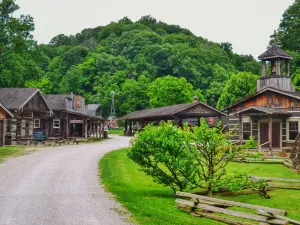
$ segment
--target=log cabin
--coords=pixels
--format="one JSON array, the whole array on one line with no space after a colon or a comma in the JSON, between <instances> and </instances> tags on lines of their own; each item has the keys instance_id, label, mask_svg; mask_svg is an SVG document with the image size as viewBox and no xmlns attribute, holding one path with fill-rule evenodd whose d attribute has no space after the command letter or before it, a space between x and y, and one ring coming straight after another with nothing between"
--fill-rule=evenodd
<instances>
[{"instance_id":1,"label":"log cabin","mask_svg":"<svg viewBox=\"0 0 300 225\"><path fill-rule=\"evenodd\" d=\"M50 137L60 137L67 138L71 137L84 138L88 138L89 134L93 133L95 137L101 137L101 132L100 132L104 125L104 119L101 117L88 114L88 110L84 97L81 96L74 93L69 94L46 95L45 98L47 103L50 107L53 112L53 117L48 119L48 131L47 135Z\"/></svg>"},{"instance_id":2,"label":"log cabin","mask_svg":"<svg viewBox=\"0 0 300 225\"><path fill-rule=\"evenodd\" d=\"M4 107L10 111L14 116L6 119L4 124L5 136L5 145L14 145L18 143L18 142L32 140L35 132L40 132L40 130L45 130L45 121L52 116L52 112L39 89L35 88L0 88L0 101Z\"/></svg>"},{"instance_id":3,"label":"log cabin","mask_svg":"<svg viewBox=\"0 0 300 225\"><path fill-rule=\"evenodd\" d=\"M232 141L241 142L248 140L252 136L261 148L267 151L280 151L289 149L293 143L300 130L300 92L295 92L295 87L291 82L289 62L293 58L287 53L275 45L258 57L262 64L262 71L261 76L257 81L257 89L256 93L241 100L229 106L224 109L227 113L229 117L229 128L234 134Z\"/></svg>"},{"instance_id":4,"label":"log cabin","mask_svg":"<svg viewBox=\"0 0 300 225\"><path fill-rule=\"evenodd\" d=\"M198 97L195 95L193 103L179 104L170 106L148 109L136 111L128 114L122 117L118 118L118 120L125 120L125 134L130 136L134 134L133 129L139 130L144 128L148 123L158 123L161 121L171 121L179 126L183 126L183 123L187 123L191 126L198 126L200 123L200 118L205 118L210 126L216 126L219 120L226 116L226 114L217 110L214 108L204 103L200 102Z\"/></svg>"}]
</instances>

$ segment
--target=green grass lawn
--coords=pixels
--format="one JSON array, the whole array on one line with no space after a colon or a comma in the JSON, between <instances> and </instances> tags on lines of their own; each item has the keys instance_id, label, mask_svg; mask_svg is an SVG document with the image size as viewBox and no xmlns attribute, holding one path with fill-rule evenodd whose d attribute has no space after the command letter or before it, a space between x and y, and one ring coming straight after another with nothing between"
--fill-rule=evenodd
<instances>
[{"instance_id":1,"label":"green grass lawn","mask_svg":"<svg viewBox=\"0 0 300 225\"><path fill-rule=\"evenodd\" d=\"M124 135L124 128L119 128L121 129L116 129L108 130L108 134L113 134Z\"/></svg>"},{"instance_id":2,"label":"green grass lawn","mask_svg":"<svg viewBox=\"0 0 300 225\"><path fill-rule=\"evenodd\" d=\"M101 160L99 166L102 183L106 186L107 190L115 195L117 201L121 202L129 211L132 215L134 220L139 224L151 225L172 224L176 225L213 224L222 224L218 222L204 218L197 218L182 212L175 208L175 197L171 189L160 185L153 182L151 177L146 176L143 172L139 171L139 167L126 156L126 149L111 152L105 155ZM265 199L259 195L255 194L249 195L242 195L234 197L221 197L231 200L272 207L282 209L286 209L290 218L296 219L300 220L300 190L277 190L269 192L271 199ZM228 171L233 171L238 170L241 172L248 172L254 175L283 178L289 178L300 179L300 175L293 172L289 169L279 165L253 164L245 164L233 163L229 165Z\"/></svg>"},{"instance_id":3,"label":"green grass lawn","mask_svg":"<svg viewBox=\"0 0 300 225\"><path fill-rule=\"evenodd\" d=\"M23 146L9 146L7 147L0 147L0 163L1 163L7 159L7 158L12 157L18 156L26 154L25 147Z\"/></svg>"}]
</instances>

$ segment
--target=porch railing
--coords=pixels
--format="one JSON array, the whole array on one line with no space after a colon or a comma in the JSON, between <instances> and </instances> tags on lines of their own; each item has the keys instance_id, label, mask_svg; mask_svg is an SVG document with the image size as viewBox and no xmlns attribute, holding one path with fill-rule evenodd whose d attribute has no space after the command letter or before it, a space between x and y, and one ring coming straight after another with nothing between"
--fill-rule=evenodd
<instances>
[{"instance_id":1,"label":"porch railing","mask_svg":"<svg viewBox=\"0 0 300 225\"><path fill-rule=\"evenodd\" d=\"M261 151L262 151L262 146L266 145L270 143L270 141L267 142L262 144L258 146L258 150Z\"/></svg>"}]
</instances>

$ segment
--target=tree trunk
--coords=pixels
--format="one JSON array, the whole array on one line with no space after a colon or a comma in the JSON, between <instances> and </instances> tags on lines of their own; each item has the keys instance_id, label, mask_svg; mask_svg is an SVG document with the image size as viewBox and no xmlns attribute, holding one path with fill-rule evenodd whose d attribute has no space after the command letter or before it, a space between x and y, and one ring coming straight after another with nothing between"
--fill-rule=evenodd
<instances>
[{"instance_id":1,"label":"tree trunk","mask_svg":"<svg viewBox=\"0 0 300 225\"><path fill-rule=\"evenodd\" d=\"M208 191L208 196L211 197L213 196L213 192L211 182L208 182L207 193Z\"/></svg>"}]
</instances>

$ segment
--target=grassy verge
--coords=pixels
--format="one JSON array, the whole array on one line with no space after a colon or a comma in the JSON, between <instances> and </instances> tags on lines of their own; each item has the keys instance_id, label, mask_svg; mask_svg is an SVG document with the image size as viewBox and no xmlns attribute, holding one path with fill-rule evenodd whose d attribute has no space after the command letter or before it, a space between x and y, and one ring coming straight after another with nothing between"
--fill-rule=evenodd
<instances>
[{"instance_id":1,"label":"grassy verge","mask_svg":"<svg viewBox=\"0 0 300 225\"><path fill-rule=\"evenodd\" d=\"M118 129L108 130L108 134L113 134L124 135L124 129L122 128L120 129Z\"/></svg>"},{"instance_id":2,"label":"grassy verge","mask_svg":"<svg viewBox=\"0 0 300 225\"><path fill-rule=\"evenodd\" d=\"M14 157L27 154L27 151L26 151L24 146L10 146L6 147L0 147L0 163L1 163L10 157Z\"/></svg>"},{"instance_id":3,"label":"grassy verge","mask_svg":"<svg viewBox=\"0 0 300 225\"><path fill-rule=\"evenodd\" d=\"M102 183L106 186L107 190L116 195L116 200L120 202L127 208L134 218L140 224L155 225L168 224L173 225L215 224L222 224L218 222L204 218L196 218L182 212L173 207L175 198L171 189L167 187L162 187L161 185L154 183L150 177L146 176L143 172L139 171L139 167L130 160L126 155L126 150L124 149L106 154L100 161L99 166ZM300 220L300 190L277 190L269 192L271 199L265 199L257 194L247 195L242 195L234 197L223 197L231 200L272 207L277 208L285 209L289 212L289 217ZM273 177L290 178L300 179L300 174L297 174L286 168L280 165L254 164L249 164L231 163L228 170L234 172L236 170L248 172L254 175Z\"/></svg>"}]
</instances>

